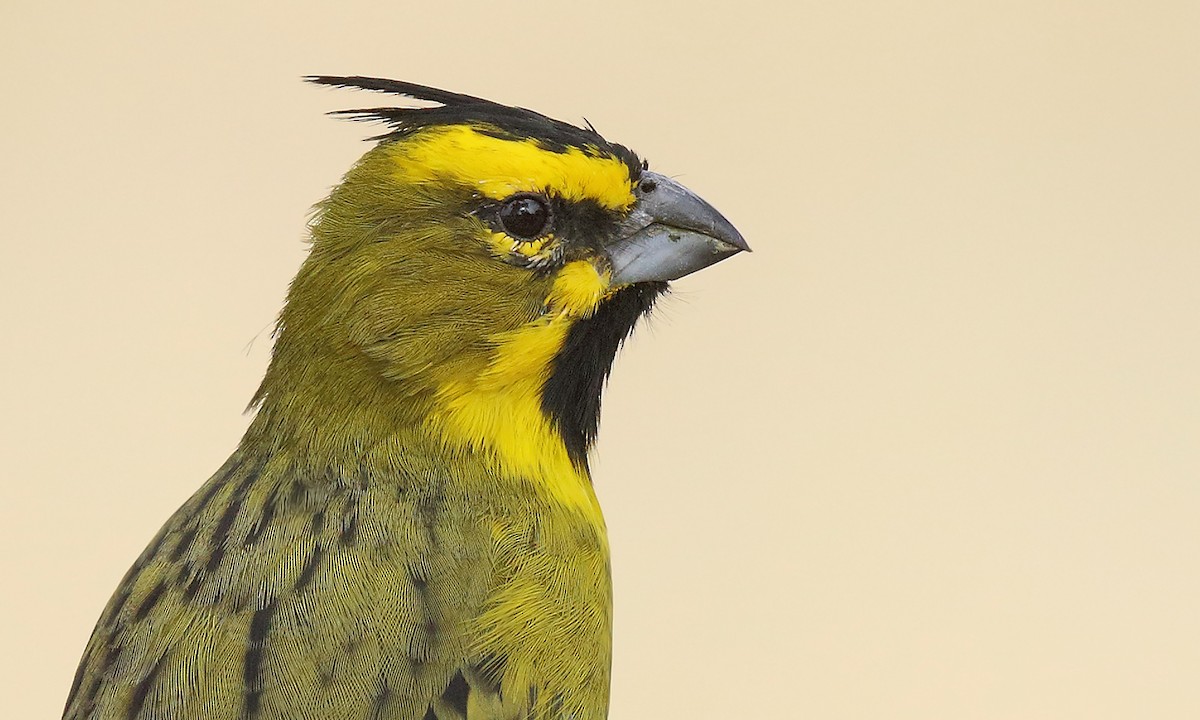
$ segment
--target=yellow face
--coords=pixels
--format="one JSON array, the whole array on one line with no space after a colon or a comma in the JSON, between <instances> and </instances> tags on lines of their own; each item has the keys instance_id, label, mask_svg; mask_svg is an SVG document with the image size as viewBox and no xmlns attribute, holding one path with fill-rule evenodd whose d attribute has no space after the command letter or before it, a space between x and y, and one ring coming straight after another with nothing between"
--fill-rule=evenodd
<instances>
[{"instance_id":1,"label":"yellow face","mask_svg":"<svg viewBox=\"0 0 1200 720\"><path fill-rule=\"evenodd\" d=\"M621 225L636 204L640 165L630 153L598 145L558 143L502 132L479 122L414 129L371 149L322 207L314 227L314 250L295 286L287 324L307 323L317 332L330 333L330 344L369 358L368 371L382 376L387 388L421 399L403 406L445 443L490 456L499 477L544 479L549 495L588 514L599 513L584 474L585 420L570 446L564 440L573 419L561 419L581 405L572 399L575 386L591 385L586 374L577 381L559 368L581 366L558 361L571 337L575 347L592 347L578 338L585 327L599 327L599 343L612 346L604 363L586 362L593 373L606 373L618 339L626 334L640 312L634 307L613 321L609 299L625 292L649 292L615 287L605 245L620 233ZM544 391L556 378L567 388L560 403L548 403Z\"/></svg>"},{"instance_id":2,"label":"yellow face","mask_svg":"<svg viewBox=\"0 0 1200 720\"><path fill-rule=\"evenodd\" d=\"M545 302L548 313L564 312L574 317L588 317L608 294L611 273L598 246L600 238L593 235L607 223L618 222L636 201L637 178L632 175L629 163L596 146L549 148L535 139L506 137L483 126L451 125L425 128L385 148L394 165L395 181L407 187L468 187L473 197L463 210L484 221L481 239L494 257L518 266L548 271L555 275ZM515 229L506 216L513 202L547 215L545 225Z\"/></svg>"},{"instance_id":3,"label":"yellow face","mask_svg":"<svg viewBox=\"0 0 1200 720\"><path fill-rule=\"evenodd\" d=\"M479 241L500 264L495 272L512 272L512 265L527 270L533 286L542 286L541 312L519 327L497 331L486 339L493 350L482 372L454 377L441 384L429 421L446 440L491 452L504 476L555 478L548 490L565 503L595 514L594 497L578 478L580 468L568 456L559 437L542 408L541 389L575 321L590 317L610 293L610 270L601 249L605 228L614 227L634 204L637 180L629 163L595 146L550 148L534 139L505 137L483 126L449 125L423 129L383 148L391 162L397 187L430 189L429 194L450 198L449 187L462 190L457 211L476 220Z\"/></svg>"},{"instance_id":4,"label":"yellow face","mask_svg":"<svg viewBox=\"0 0 1200 720\"><path fill-rule=\"evenodd\" d=\"M595 133L525 110L409 83L358 78L313 78L320 83L381 91L439 104L435 107L347 111L351 117L388 123L393 130L362 158L319 207L312 226L313 249L292 285L273 364L258 398L280 397L279 406L339 417L347 437L356 437L377 424L422 428L457 451L471 450L490 460L498 478L547 483L547 495L589 514L598 514L586 477L586 456L598 424L601 391L620 345L672 280L746 247L740 236L719 213L673 180L650 172L633 153Z\"/></svg>"}]
</instances>

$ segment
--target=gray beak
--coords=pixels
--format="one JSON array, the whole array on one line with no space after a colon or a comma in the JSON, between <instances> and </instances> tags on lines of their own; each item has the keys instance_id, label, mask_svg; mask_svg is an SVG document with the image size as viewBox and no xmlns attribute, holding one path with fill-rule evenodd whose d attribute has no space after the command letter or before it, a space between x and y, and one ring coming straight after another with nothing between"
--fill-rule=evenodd
<instances>
[{"instance_id":1,"label":"gray beak","mask_svg":"<svg viewBox=\"0 0 1200 720\"><path fill-rule=\"evenodd\" d=\"M663 175L645 171L635 192L637 202L622 225L618 238L604 247L613 268L611 282L614 287L640 282L674 280L711 265L744 250L749 251L749 246L734 226L714 208L682 185Z\"/></svg>"}]
</instances>

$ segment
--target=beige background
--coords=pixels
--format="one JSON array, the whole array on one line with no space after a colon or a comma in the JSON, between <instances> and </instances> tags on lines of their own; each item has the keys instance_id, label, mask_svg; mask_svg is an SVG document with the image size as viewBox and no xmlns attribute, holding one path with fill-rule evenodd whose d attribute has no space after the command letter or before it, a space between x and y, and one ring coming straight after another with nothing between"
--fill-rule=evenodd
<instances>
[{"instance_id":1,"label":"beige background","mask_svg":"<svg viewBox=\"0 0 1200 720\"><path fill-rule=\"evenodd\" d=\"M380 74L428 83L591 122L712 200L740 227L757 251L690 278L623 355L608 396L596 475L613 536L617 613L613 718L1200 718L1200 4L1193 2L800 2L701 10L693 3L477 4L207 2L183 11L148 2L54 4L6 0L0 8L0 113L2 473L2 716L56 718L91 626L120 576L167 515L224 460L248 422L241 413L267 363L270 325L302 255L305 213L359 154L368 128L324 118L321 113L378 99L301 85L302 73Z\"/></svg>"}]
</instances>

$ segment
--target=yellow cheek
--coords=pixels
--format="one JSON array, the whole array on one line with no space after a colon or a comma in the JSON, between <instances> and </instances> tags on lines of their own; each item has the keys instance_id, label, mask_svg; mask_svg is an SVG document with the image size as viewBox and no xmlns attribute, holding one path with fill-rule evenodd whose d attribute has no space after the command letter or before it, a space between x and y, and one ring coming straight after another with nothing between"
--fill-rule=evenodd
<instances>
[{"instance_id":1,"label":"yellow cheek","mask_svg":"<svg viewBox=\"0 0 1200 720\"><path fill-rule=\"evenodd\" d=\"M599 271L593 263L587 260L579 260L565 264L558 273L547 300L547 306L551 311L578 318L589 317L609 292L611 275L609 271Z\"/></svg>"},{"instance_id":2,"label":"yellow cheek","mask_svg":"<svg viewBox=\"0 0 1200 720\"><path fill-rule=\"evenodd\" d=\"M567 263L559 270L545 302L546 310L552 315L563 315L573 318L585 318L591 316L601 301L611 292L611 271L607 269L600 271L590 260L578 260ZM503 258L515 255L529 259L550 256L555 240L553 234L531 241L519 241L501 232L489 232L488 244L497 256Z\"/></svg>"}]
</instances>

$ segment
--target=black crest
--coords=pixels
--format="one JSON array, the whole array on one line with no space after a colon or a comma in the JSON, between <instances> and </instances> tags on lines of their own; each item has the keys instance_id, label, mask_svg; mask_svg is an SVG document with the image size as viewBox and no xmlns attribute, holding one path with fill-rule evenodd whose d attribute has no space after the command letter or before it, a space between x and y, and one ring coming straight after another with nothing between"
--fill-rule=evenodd
<instances>
[{"instance_id":1,"label":"black crest","mask_svg":"<svg viewBox=\"0 0 1200 720\"><path fill-rule=\"evenodd\" d=\"M643 165L636 154L623 146L606 141L590 124L584 128L550 118L528 109L504 105L480 98L413 83L379 78L364 77L309 76L304 79L316 84L375 91L435 104L428 107L377 107L335 111L330 114L348 117L355 120L382 122L392 131L369 139L383 141L396 140L422 128L440 125L469 124L483 132L507 139L527 139L535 141L545 149L561 153L571 146L589 154L604 153L619 158L630 167L631 177L637 178Z\"/></svg>"}]
</instances>

